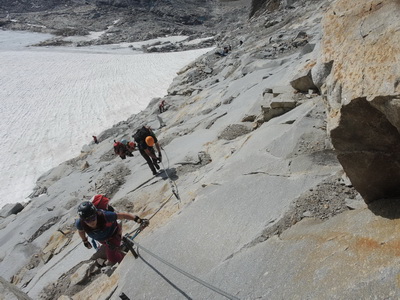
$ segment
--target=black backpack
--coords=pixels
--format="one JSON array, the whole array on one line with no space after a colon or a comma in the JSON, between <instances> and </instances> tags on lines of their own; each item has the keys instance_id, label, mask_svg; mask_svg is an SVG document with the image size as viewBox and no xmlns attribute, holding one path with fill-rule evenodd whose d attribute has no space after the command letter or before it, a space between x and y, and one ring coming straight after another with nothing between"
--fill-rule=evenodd
<instances>
[{"instance_id":1,"label":"black backpack","mask_svg":"<svg viewBox=\"0 0 400 300\"><path fill-rule=\"evenodd\" d=\"M136 133L133 135L132 136L136 142L136 143L140 143L140 142L144 141L147 136L153 136L152 132L147 128L144 125L142 128L138 129Z\"/></svg>"}]
</instances>

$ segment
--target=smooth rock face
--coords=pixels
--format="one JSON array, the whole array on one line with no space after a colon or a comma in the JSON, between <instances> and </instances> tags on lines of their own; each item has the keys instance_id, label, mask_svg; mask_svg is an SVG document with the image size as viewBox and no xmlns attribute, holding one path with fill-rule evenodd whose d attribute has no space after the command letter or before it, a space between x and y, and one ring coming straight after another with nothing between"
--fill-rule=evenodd
<instances>
[{"instance_id":1,"label":"smooth rock face","mask_svg":"<svg viewBox=\"0 0 400 300\"><path fill-rule=\"evenodd\" d=\"M400 9L398 1L346 1L340 0L334 3L324 18L323 63L333 62L332 71L321 91L326 94L330 109L328 127L331 132L332 143L337 151L338 157L350 179L367 203L378 199L396 196L400 194L400 154L399 149L400 137L398 132L400 128L400 104L399 100L400 88L400 69L398 61L400 56L400 48L399 44L400 34L398 30L400 19Z\"/></svg>"},{"instance_id":2,"label":"smooth rock face","mask_svg":"<svg viewBox=\"0 0 400 300\"><path fill-rule=\"evenodd\" d=\"M31 298L29 297L14 285L8 282L3 278L0 275L0 299L15 300L31 300Z\"/></svg>"}]
</instances>

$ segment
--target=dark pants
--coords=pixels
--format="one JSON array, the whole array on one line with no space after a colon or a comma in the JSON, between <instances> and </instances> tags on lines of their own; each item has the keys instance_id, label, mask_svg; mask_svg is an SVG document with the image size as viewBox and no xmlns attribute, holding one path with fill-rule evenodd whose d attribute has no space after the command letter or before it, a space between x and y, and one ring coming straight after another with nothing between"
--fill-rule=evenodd
<instances>
[{"instance_id":1,"label":"dark pants","mask_svg":"<svg viewBox=\"0 0 400 300\"><path fill-rule=\"evenodd\" d=\"M107 259L112 265L121 262L125 255L120 249L122 238L120 234L116 234L106 242L99 242L106 247L105 251L106 250Z\"/></svg>"},{"instance_id":2,"label":"dark pants","mask_svg":"<svg viewBox=\"0 0 400 300\"><path fill-rule=\"evenodd\" d=\"M104 258L104 251L107 259L109 263L113 265L121 262L125 255L125 253L121 251L120 246L121 248L122 234L122 227L119 223L117 229L117 230L113 236L107 240L105 241L100 241L98 242L102 245L100 248L97 252L99 252L98 255L93 255L91 259Z\"/></svg>"},{"instance_id":3,"label":"dark pants","mask_svg":"<svg viewBox=\"0 0 400 300\"><path fill-rule=\"evenodd\" d=\"M154 176L157 173L156 168L159 169L159 165L157 164L157 160L153 158L151 158L143 149L139 149L140 153L146 161L148 165L153 173ZM152 148L147 148L149 149L151 153L155 155L155 152L153 148L151 147Z\"/></svg>"}]
</instances>

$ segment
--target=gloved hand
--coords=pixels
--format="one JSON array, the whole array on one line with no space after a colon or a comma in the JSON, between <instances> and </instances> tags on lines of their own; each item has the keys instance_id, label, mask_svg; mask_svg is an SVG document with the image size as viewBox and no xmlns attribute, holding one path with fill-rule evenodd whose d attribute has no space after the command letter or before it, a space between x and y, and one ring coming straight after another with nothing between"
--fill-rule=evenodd
<instances>
[{"instance_id":1,"label":"gloved hand","mask_svg":"<svg viewBox=\"0 0 400 300\"><path fill-rule=\"evenodd\" d=\"M157 159L157 162L161 163L162 161L162 157L161 153L160 153Z\"/></svg>"},{"instance_id":2,"label":"gloved hand","mask_svg":"<svg viewBox=\"0 0 400 300\"><path fill-rule=\"evenodd\" d=\"M141 219L140 222L140 227L143 228L147 227L149 224L149 220L147 219Z\"/></svg>"},{"instance_id":3,"label":"gloved hand","mask_svg":"<svg viewBox=\"0 0 400 300\"><path fill-rule=\"evenodd\" d=\"M83 241L85 247L89 249L93 248L92 247L91 243L87 240L85 241Z\"/></svg>"}]
</instances>

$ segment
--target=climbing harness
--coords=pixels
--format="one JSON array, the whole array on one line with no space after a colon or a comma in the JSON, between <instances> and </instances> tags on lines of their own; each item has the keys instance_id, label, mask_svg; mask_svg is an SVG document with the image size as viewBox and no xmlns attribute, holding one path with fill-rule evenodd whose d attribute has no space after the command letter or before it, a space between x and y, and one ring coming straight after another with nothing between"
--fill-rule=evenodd
<instances>
[{"instance_id":1,"label":"climbing harness","mask_svg":"<svg viewBox=\"0 0 400 300\"><path fill-rule=\"evenodd\" d=\"M122 242L123 240L123 245L125 245L127 249L131 252L135 259L137 259L139 257L137 252L134 250L133 245L134 247L133 241L129 240L129 239L126 234L124 237L123 235Z\"/></svg>"}]
</instances>

